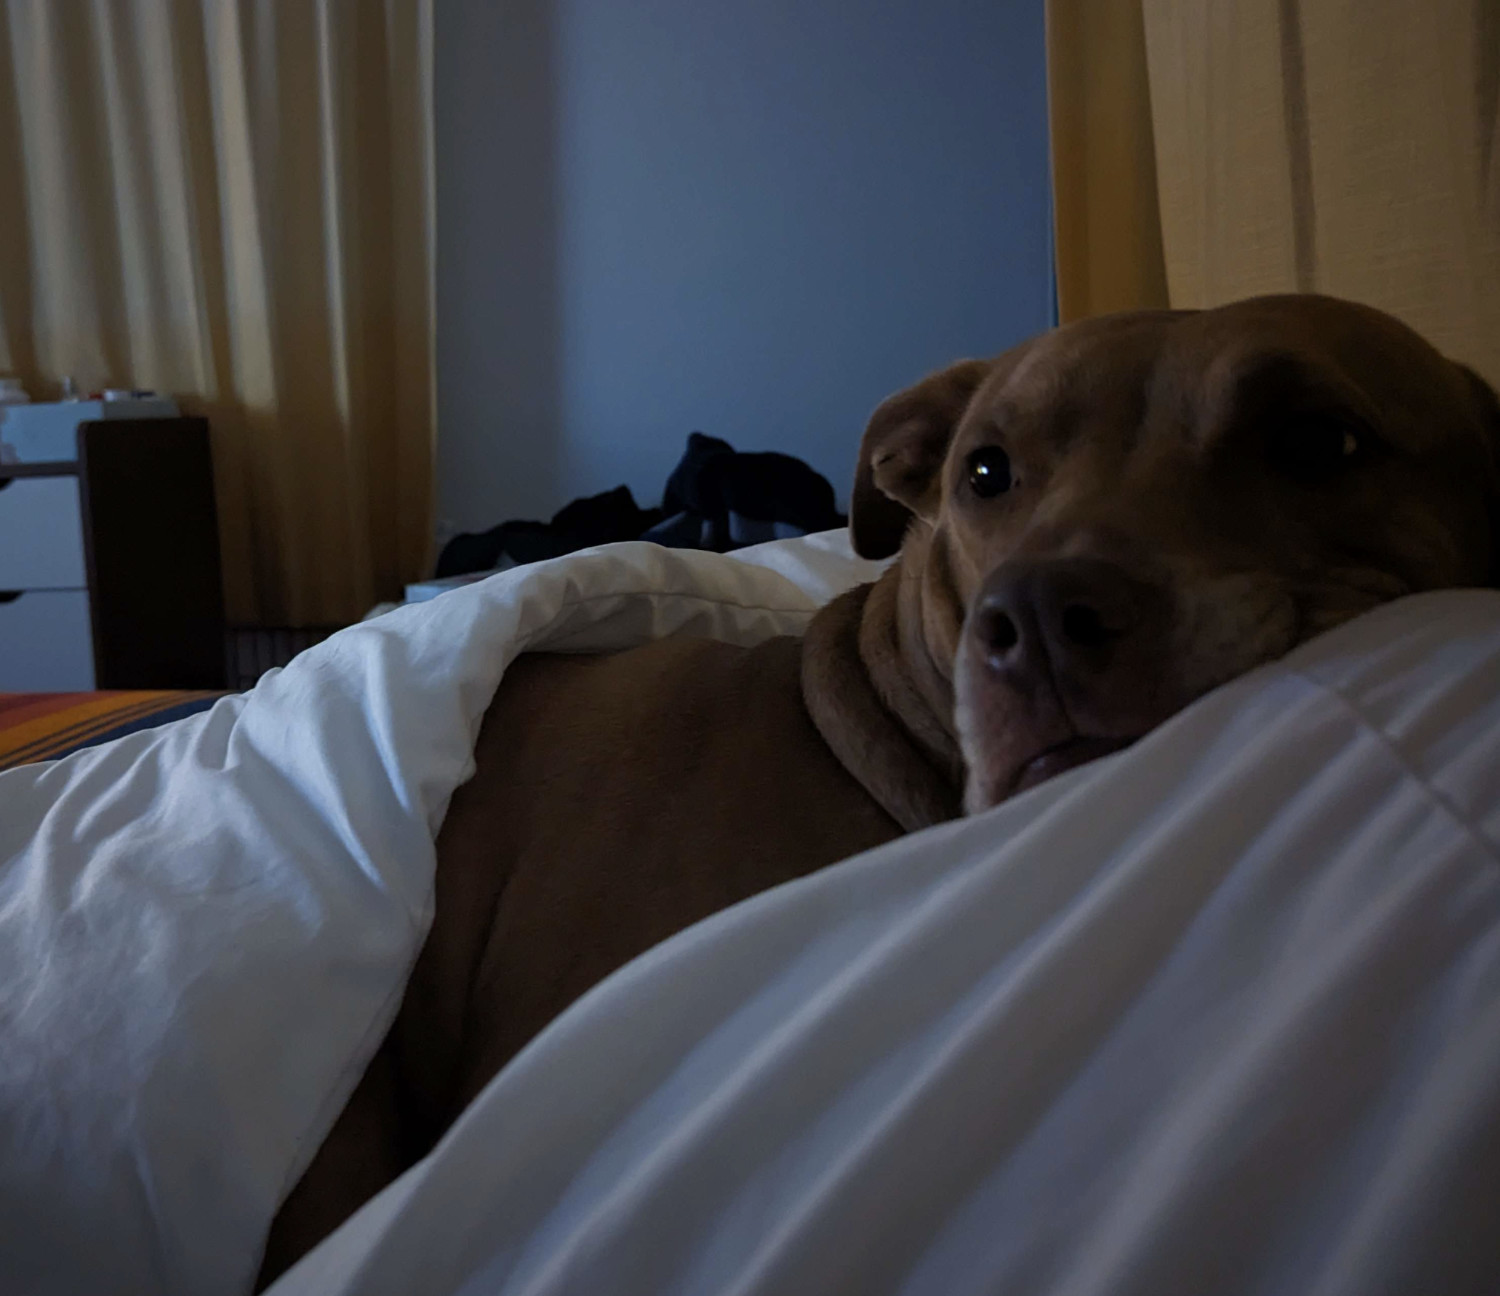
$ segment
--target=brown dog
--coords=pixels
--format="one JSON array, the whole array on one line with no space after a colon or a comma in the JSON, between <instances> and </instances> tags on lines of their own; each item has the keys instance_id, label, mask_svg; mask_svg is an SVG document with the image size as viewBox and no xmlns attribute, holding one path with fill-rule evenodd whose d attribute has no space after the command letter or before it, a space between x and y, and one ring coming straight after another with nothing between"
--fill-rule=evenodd
<instances>
[{"instance_id":1,"label":"brown dog","mask_svg":"<svg viewBox=\"0 0 1500 1296\"><path fill-rule=\"evenodd\" d=\"M1212 687L1385 600L1419 590L1493 582L1500 525L1500 405L1484 383L1381 313L1326 298L1282 296L1200 313L1160 312L1109 317L1061 328L988 362L961 362L882 404L864 437L851 509L855 547L865 556L901 555L882 580L838 598L815 619L804 642L783 637L750 649L679 637L609 657L522 657L507 674L481 729L474 778L456 794L438 842L437 915L393 1030L273 1228L262 1278L270 1279L428 1148L493 1074L582 991L649 946L723 906L908 831L987 806L1062 770L1127 744Z\"/></svg>"},{"instance_id":2,"label":"brown dog","mask_svg":"<svg viewBox=\"0 0 1500 1296\"><path fill-rule=\"evenodd\" d=\"M867 435L853 513L857 544L865 554L889 551L907 537L897 573L897 624L929 656L927 707L945 718L953 705L967 772L966 809L978 810L1059 771L1126 745L1206 691L1385 601L1422 590L1497 583L1500 573L1500 410L1494 392L1470 370L1446 360L1396 320L1372 309L1314 295L1259 298L1210 311L1145 313L1102 318L1059 329L981 366L959 366L882 408ZM917 515L912 528L875 490Z\"/></svg>"}]
</instances>

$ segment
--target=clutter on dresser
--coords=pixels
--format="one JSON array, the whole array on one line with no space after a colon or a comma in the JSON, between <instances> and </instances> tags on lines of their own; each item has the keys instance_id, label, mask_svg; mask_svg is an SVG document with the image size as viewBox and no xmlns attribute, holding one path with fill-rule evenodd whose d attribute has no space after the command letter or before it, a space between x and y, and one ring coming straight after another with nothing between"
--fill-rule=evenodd
<instances>
[{"instance_id":1,"label":"clutter on dresser","mask_svg":"<svg viewBox=\"0 0 1500 1296\"><path fill-rule=\"evenodd\" d=\"M0 376L0 424L3 424L6 407L30 403L30 397L19 378L8 376ZM0 465L16 461L16 453L3 439L3 427L0 427Z\"/></svg>"},{"instance_id":2,"label":"clutter on dresser","mask_svg":"<svg viewBox=\"0 0 1500 1296\"><path fill-rule=\"evenodd\" d=\"M682 458L666 482L660 507L640 509L627 486L570 502L549 521L511 520L480 534L462 533L452 538L440 552L435 574L437 580L476 573L489 574L504 567L538 561L604 543L638 539L676 548L693 548L723 552L771 540L784 539L843 526L846 520L836 507L834 487L802 460L777 452L739 452L722 439L692 431ZM444 590L419 595L427 599Z\"/></svg>"},{"instance_id":3,"label":"clutter on dresser","mask_svg":"<svg viewBox=\"0 0 1500 1296\"><path fill-rule=\"evenodd\" d=\"M403 602L379 602L361 620L369 621L405 605L424 602L517 566L612 542L642 540L674 548L693 548L725 552L774 539L783 539L844 526L847 518L838 511L832 485L802 460L776 452L738 452L726 441L694 431L689 435L684 454L666 482L660 507L640 508L627 485L572 501L547 521L513 519L481 533L459 533L443 545L433 577L405 585Z\"/></svg>"},{"instance_id":4,"label":"clutter on dresser","mask_svg":"<svg viewBox=\"0 0 1500 1296\"><path fill-rule=\"evenodd\" d=\"M90 398L43 402L30 402L15 380L0 379L0 456L0 463L37 463L70 462L77 459L77 428L83 422L107 420L147 420L179 417L180 412L174 400L147 390L110 389ZM4 382L14 382L24 398L19 401L6 401Z\"/></svg>"}]
</instances>

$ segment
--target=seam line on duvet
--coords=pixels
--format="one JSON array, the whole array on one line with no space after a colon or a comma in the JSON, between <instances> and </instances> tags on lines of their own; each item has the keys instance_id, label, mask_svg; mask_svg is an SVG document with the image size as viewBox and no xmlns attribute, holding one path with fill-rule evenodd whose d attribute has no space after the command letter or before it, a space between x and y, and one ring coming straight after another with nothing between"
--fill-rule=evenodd
<instances>
[{"instance_id":1,"label":"seam line on duvet","mask_svg":"<svg viewBox=\"0 0 1500 1296\"><path fill-rule=\"evenodd\" d=\"M1469 836L1480 844L1493 866L1500 867L1500 845L1450 798L1432 784L1427 775L1418 769L1407 754L1371 716L1339 687L1313 677L1298 668L1287 671L1322 693L1335 699L1371 733L1433 802Z\"/></svg>"}]
</instances>

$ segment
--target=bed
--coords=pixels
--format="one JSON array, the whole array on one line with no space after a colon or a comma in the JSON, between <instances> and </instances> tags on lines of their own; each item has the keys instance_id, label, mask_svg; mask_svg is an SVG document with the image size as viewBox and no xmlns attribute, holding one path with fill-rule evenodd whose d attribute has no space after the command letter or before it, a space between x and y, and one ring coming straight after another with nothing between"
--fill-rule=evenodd
<instances>
[{"instance_id":1,"label":"bed","mask_svg":"<svg viewBox=\"0 0 1500 1296\"><path fill-rule=\"evenodd\" d=\"M835 1292L1494 1291L1500 1278L1492 1226L1500 1163L1500 591L1447 591L1390 604L1207 696L1129 750L1082 767L980 815L908 837L737 905L658 946L586 995L505 1067L431 1153L276 1283L276 1293ZM351 629L199 714L0 776L0 1267L23 1291L247 1292L271 1214L320 1141L384 1032L430 918L433 837L452 791L467 776L476 725L509 660L527 648L598 651L686 630L745 643L802 628L828 596L874 573L830 533L722 556L624 544L519 569Z\"/></svg>"},{"instance_id":2,"label":"bed","mask_svg":"<svg viewBox=\"0 0 1500 1296\"><path fill-rule=\"evenodd\" d=\"M65 693L0 693L0 770L23 764L58 759L79 750L186 717L208 708L221 693L216 691L126 690Z\"/></svg>"}]
</instances>

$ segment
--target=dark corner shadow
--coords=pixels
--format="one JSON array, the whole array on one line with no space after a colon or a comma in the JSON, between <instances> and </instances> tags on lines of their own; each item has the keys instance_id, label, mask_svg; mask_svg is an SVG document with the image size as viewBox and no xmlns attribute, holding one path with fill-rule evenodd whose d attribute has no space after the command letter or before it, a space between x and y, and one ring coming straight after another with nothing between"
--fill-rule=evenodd
<instances>
[{"instance_id":1,"label":"dark corner shadow","mask_svg":"<svg viewBox=\"0 0 1500 1296\"><path fill-rule=\"evenodd\" d=\"M536 516L549 510L561 487L561 451L559 222L557 40L552 0L456 0L436 7L434 35L438 446L438 516L474 529L516 516Z\"/></svg>"}]
</instances>

